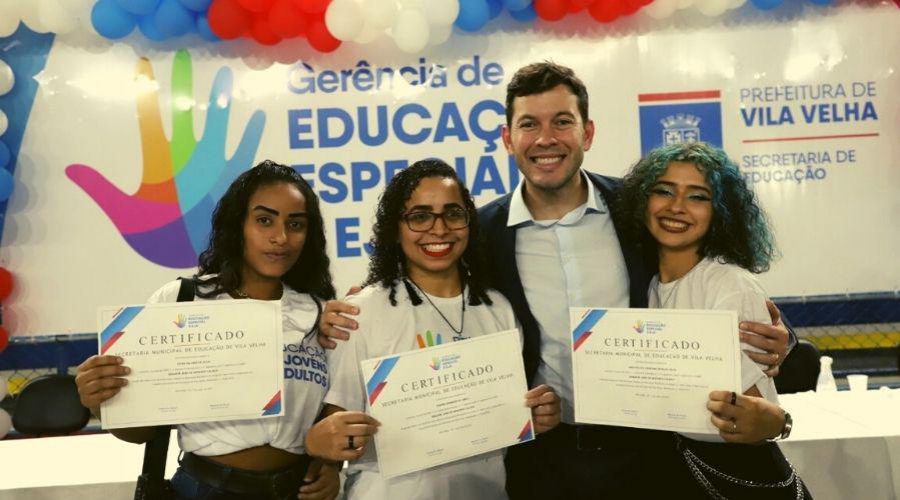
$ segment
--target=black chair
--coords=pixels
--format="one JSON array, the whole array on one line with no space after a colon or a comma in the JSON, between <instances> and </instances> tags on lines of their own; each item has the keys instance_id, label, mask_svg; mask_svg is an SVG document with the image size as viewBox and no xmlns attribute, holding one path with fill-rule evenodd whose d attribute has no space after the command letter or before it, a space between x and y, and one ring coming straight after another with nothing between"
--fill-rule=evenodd
<instances>
[{"instance_id":1,"label":"black chair","mask_svg":"<svg viewBox=\"0 0 900 500\"><path fill-rule=\"evenodd\" d=\"M47 375L33 379L26 384L18 396L13 416L13 426L19 433L35 435L54 435L67 434L80 430L86 426L90 417L90 411L81 405L74 376L68 375Z\"/></svg>"},{"instance_id":2,"label":"black chair","mask_svg":"<svg viewBox=\"0 0 900 500\"><path fill-rule=\"evenodd\" d=\"M820 353L816 346L802 338L793 348L780 367L779 373L774 380L778 394L784 394L815 390L820 369Z\"/></svg>"}]
</instances>

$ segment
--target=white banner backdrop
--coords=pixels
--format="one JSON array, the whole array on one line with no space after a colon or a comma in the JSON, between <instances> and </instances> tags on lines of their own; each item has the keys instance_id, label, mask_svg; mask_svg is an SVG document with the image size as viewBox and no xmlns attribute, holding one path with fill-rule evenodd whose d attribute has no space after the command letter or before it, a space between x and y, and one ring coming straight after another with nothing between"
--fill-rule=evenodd
<instances>
[{"instance_id":1,"label":"white banner backdrop","mask_svg":"<svg viewBox=\"0 0 900 500\"><path fill-rule=\"evenodd\" d=\"M321 194L337 290L363 280L367 261L363 244L369 237L374 204L391 173L423 157L439 157L458 167L480 205L511 190L520 178L499 137L506 83L519 66L546 58L573 67L589 88L597 136L585 162L586 169L619 176L649 148L671 140L700 139L723 145L753 184L771 218L783 256L762 279L772 296L800 296L897 290L900 286L898 217L900 213L898 69L900 11L889 5L872 8L849 6L817 13L800 21L754 23L616 36L574 35L527 31L462 36L419 57L386 50L365 58L349 47L329 56L313 55L291 64L272 64L211 53L207 45L178 53L119 43L94 51L54 44L44 70L15 171L16 181L3 236L0 258L16 277L17 287L4 310L4 325L17 335L93 332L96 306L143 302L163 282L194 272L188 266L204 246L211 206L238 171L267 158L296 166Z\"/></svg>"}]
</instances>

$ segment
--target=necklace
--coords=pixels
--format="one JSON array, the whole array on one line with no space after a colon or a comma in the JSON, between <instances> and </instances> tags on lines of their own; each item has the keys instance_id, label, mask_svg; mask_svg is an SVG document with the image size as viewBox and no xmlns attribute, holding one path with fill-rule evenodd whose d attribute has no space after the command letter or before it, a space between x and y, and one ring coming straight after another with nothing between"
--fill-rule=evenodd
<instances>
[{"instance_id":1,"label":"necklace","mask_svg":"<svg viewBox=\"0 0 900 500\"><path fill-rule=\"evenodd\" d=\"M447 318L424 291L412 280L408 280L426 299L431 306L436 311L451 330L457 335L461 335L464 329L464 324L466 307L465 292L465 287L464 285L461 295L461 321L460 328L456 329Z\"/></svg>"}]
</instances>

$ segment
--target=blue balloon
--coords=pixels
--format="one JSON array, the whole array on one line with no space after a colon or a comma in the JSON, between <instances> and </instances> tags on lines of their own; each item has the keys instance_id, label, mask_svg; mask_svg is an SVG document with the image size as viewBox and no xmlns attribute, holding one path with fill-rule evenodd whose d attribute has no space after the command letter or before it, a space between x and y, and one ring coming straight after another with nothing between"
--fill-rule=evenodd
<instances>
[{"instance_id":1,"label":"blue balloon","mask_svg":"<svg viewBox=\"0 0 900 500\"><path fill-rule=\"evenodd\" d=\"M460 8L458 16L454 24L461 29L468 32L475 32L480 30L490 20L490 9L487 0L460 0Z\"/></svg>"},{"instance_id":2,"label":"blue balloon","mask_svg":"<svg viewBox=\"0 0 900 500\"><path fill-rule=\"evenodd\" d=\"M125 37L133 31L137 22L137 18L133 15L120 8L114 0L99 0L92 9L91 16L92 25L97 32L102 36L109 39L117 39Z\"/></svg>"},{"instance_id":3,"label":"blue balloon","mask_svg":"<svg viewBox=\"0 0 900 500\"><path fill-rule=\"evenodd\" d=\"M512 11L520 11L532 5L532 0L504 0L504 4L507 10Z\"/></svg>"},{"instance_id":4,"label":"blue balloon","mask_svg":"<svg viewBox=\"0 0 900 500\"><path fill-rule=\"evenodd\" d=\"M11 156L10 150L3 141L0 141L0 169L5 169L10 160Z\"/></svg>"},{"instance_id":5,"label":"blue balloon","mask_svg":"<svg viewBox=\"0 0 900 500\"><path fill-rule=\"evenodd\" d=\"M502 12L503 8L503 0L488 0L489 10L489 19L492 20L496 18Z\"/></svg>"},{"instance_id":6,"label":"blue balloon","mask_svg":"<svg viewBox=\"0 0 900 500\"><path fill-rule=\"evenodd\" d=\"M529 22L534 21L538 17L533 5L530 5L525 8L520 10L510 11L510 15L517 21L524 22Z\"/></svg>"},{"instance_id":7,"label":"blue balloon","mask_svg":"<svg viewBox=\"0 0 900 500\"><path fill-rule=\"evenodd\" d=\"M826 6L833 5L834 1L832 0L810 0L813 4L821 6Z\"/></svg>"},{"instance_id":8,"label":"blue balloon","mask_svg":"<svg viewBox=\"0 0 900 500\"><path fill-rule=\"evenodd\" d=\"M179 0L182 5L188 9L196 12L205 13L207 12L212 0Z\"/></svg>"},{"instance_id":9,"label":"blue balloon","mask_svg":"<svg viewBox=\"0 0 900 500\"><path fill-rule=\"evenodd\" d=\"M161 42L167 39L167 36L160 32L156 25L153 15L148 15L141 18L138 23L138 28L145 37L154 42Z\"/></svg>"},{"instance_id":10,"label":"blue balloon","mask_svg":"<svg viewBox=\"0 0 900 500\"><path fill-rule=\"evenodd\" d=\"M153 17L157 28L165 37L174 37L186 34L193 30L195 26L195 14L186 8L177 0L162 0Z\"/></svg>"},{"instance_id":11,"label":"blue balloon","mask_svg":"<svg viewBox=\"0 0 900 500\"><path fill-rule=\"evenodd\" d=\"M219 37L213 33L209 24L208 19L206 14L201 14L197 16L196 25L197 31L202 38L208 41L213 42L217 42L221 40Z\"/></svg>"},{"instance_id":12,"label":"blue balloon","mask_svg":"<svg viewBox=\"0 0 900 500\"><path fill-rule=\"evenodd\" d=\"M14 185L14 181L13 176L10 171L3 167L0 171L0 201L4 201L8 200L11 195L13 191Z\"/></svg>"},{"instance_id":13,"label":"blue balloon","mask_svg":"<svg viewBox=\"0 0 900 500\"><path fill-rule=\"evenodd\" d=\"M116 3L125 11L138 16L142 16L147 15L155 11L160 0L116 0Z\"/></svg>"},{"instance_id":14,"label":"blue balloon","mask_svg":"<svg viewBox=\"0 0 900 500\"><path fill-rule=\"evenodd\" d=\"M767 11L775 8L782 4L784 0L751 0L754 6L761 10Z\"/></svg>"}]
</instances>

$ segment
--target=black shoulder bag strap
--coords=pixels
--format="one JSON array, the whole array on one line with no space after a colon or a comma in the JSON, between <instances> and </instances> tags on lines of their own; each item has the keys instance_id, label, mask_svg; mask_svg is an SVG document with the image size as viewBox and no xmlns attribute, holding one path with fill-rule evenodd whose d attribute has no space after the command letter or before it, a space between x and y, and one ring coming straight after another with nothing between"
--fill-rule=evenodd
<instances>
[{"instance_id":1,"label":"black shoulder bag strap","mask_svg":"<svg viewBox=\"0 0 900 500\"><path fill-rule=\"evenodd\" d=\"M135 500L168 498L167 487L164 478L168 448L170 440L171 426L158 426L154 437L145 444L142 472L138 480L135 492ZM192 278L180 278L180 286L176 302L188 302L194 300L196 284Z\"/></svg>"}]
</instances>

